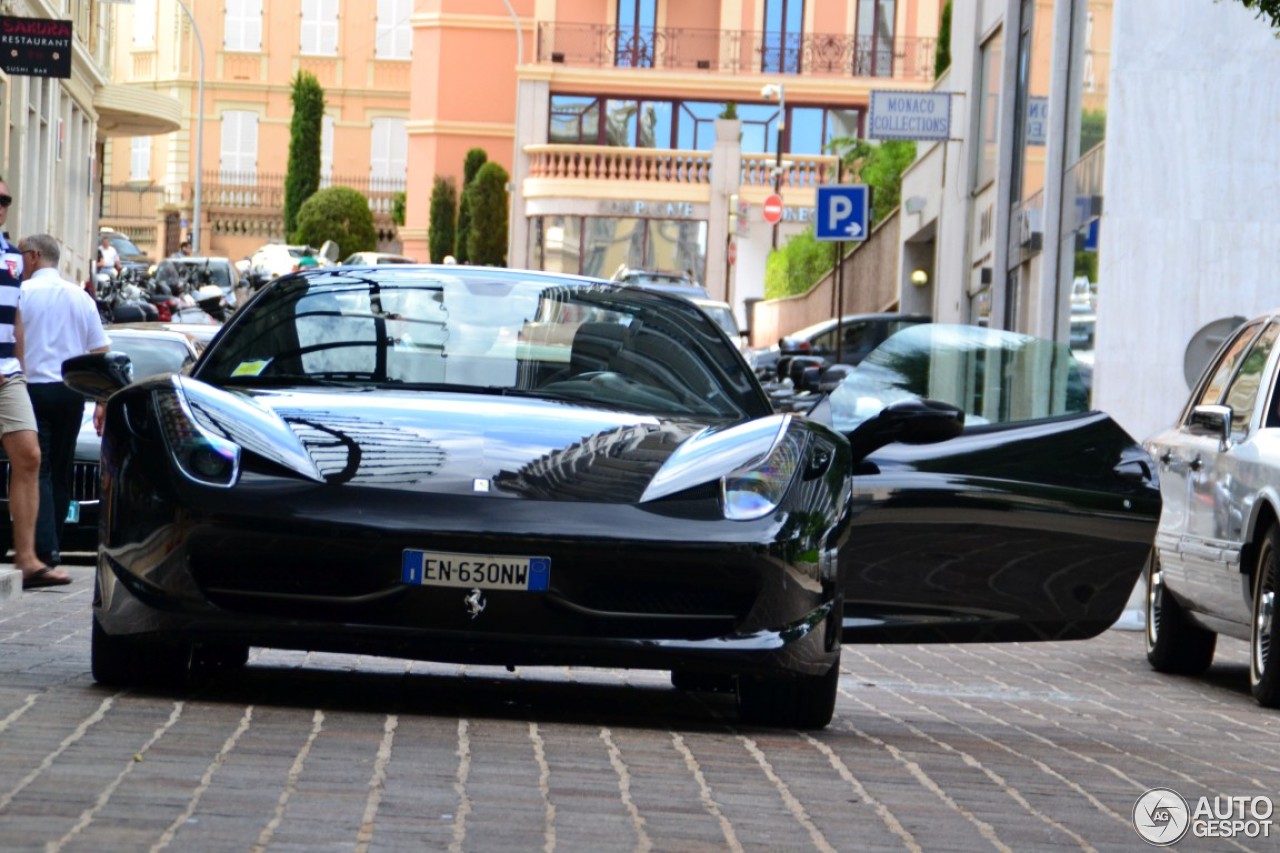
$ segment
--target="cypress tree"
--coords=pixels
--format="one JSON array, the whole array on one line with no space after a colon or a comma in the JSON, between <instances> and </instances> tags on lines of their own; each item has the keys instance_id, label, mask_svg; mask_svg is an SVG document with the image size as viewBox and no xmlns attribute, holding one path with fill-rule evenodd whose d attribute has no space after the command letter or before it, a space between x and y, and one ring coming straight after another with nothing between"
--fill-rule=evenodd
<instances>
[{"instance_id":1,"label":"cypress tree","mask_svg":"<svg viewBox=\"0 0 1280 853\"><path fill-rule=\"evenodd\" d=\"M950 64L950 41L952 10L952 0L946 0L941 13L941 17L936 47L934 75L937 80L948 68Z\"/></svg>"},{"instance_id":2,"label":"cypress tree","mask_svg":"<svg viewBox=\"0 0 1280 853\"><path fill-rule=\"evenodd\" d=\"M432 263L442 263L446 255L451 255L456 245L457 192L452 178L436 175L434 182L430 205L428 236L428 243L430 259Z\"/></svg>"},{"instance_id":3,"label":"cypress tree","mask_svg":"<svg viewBox=\"0 0 1280 853\"><path fill-rule=\"evenodd\" d=\"M289 151L284 200L284 228L287 239L293 240L297 225L298 212L305 201L319 189L322 127L325 103L323 90L317 78L309 72L299 70L291 82L293 113L291 123Z\"/></svg>"},{"instance_id":4,"label":"cypress tree","mask_svg":"<svg viewBox=\"0 0 1280 853\"><path fill-rule=\"evenodd\" d=\"M469 235L472 216L468 194L468 190L482 166L487 163L487 154L483 148L472 148L466 153L457 228L455 256L459 263L466 263L470 261L469 252Z\"/></svg>"},{"instance_id":5,"label":"cypress tree","mask_svg":"<svg viewBox=\"0 0 1280 853\"><path fill-rule=\"evenodd\" d=\"M470 187L463 196L470 195L471 225L468 235L468 256L471 263L480 265L505 266L508 235L509 200L506 186L510 176L500 164L491 162L481 167Z\"/></svg>"}]
</instances>

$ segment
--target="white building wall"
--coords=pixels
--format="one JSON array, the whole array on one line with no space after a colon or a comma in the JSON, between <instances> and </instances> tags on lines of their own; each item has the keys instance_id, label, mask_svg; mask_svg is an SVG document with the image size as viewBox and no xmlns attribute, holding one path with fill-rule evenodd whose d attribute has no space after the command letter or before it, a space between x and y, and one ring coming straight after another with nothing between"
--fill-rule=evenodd
<instances>
[{"instance_id":1,"label":"white building wall","mask_svg":"<svg viewBox=\"0 0 1280 853\"><path fill-rule=\"evenodd\" d=\"M1149 0L1116 0L1106 148L1105 197L1100 236L1099 294L1094 405L1112 414L1135 438L1147 438L1175 418L1189 391L1182 371L1185 348L1195 332L1213 320L1234 315L1249 316L1280 305L1280 152L1273 134L1280 125L1280 43L1268 25L1234 0L1163 0L1156 15Z\"/></svg>"}]
</instances>

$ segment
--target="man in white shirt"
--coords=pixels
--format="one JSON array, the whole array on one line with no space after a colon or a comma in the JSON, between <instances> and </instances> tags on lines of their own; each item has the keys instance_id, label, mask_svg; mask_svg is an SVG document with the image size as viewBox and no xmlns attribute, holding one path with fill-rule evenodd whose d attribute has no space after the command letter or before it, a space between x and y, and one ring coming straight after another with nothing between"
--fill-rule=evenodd
<instances>
[{"instance_id":1,"label":"man in white shirt","mask_svg":"<svg viewBox=\"0 0 1280 853\"><path fill-rule=\"evenodd\" d=\"M111 243L109 236L102 235L98 252L97 269L114 275L120 270L120 260L118 252Z\"/></svg>"},{"instance_id":2,"label":"man in white shirt","mask_svg":"<svg viewBox=\"0 0 1280 853\"><path fill-rule=\"evenodd\" d=\"M24 365L28 390L36 417L41 455L39 486L39 510L36 523L35 550L42 563L56 566L60 561L60 539L69 507L76 441L82 421L85 399L62 382L62 363L66 359L89 352L105 352L110 346L94 300L77 285L62 278L57 270L61 250L56 239L46 234L35 234L20 240L25 276L17 306L22 320L24 343ZM104 408L99 404L93 417L100 433Z\"/></svg>"}]
</instances>

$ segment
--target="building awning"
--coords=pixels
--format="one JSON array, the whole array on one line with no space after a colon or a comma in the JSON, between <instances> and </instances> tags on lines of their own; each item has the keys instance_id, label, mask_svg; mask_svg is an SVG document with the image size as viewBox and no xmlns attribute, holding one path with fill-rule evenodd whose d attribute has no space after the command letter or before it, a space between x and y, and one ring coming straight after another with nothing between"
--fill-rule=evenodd
<instances>
[{"instance_id":1,"label":"building awning","mask_svg":"<svg viewBox=\"0 0 1280 853\"><path fill-rule=\"evenodd\" d=\"M135 86L119 84L108 84L97 91L94 100L94 106L98 113L98 136L103 137L123 137L156 135L175 131L182 127L182 105L173 97Z\"/></svg>"}]
</instances>

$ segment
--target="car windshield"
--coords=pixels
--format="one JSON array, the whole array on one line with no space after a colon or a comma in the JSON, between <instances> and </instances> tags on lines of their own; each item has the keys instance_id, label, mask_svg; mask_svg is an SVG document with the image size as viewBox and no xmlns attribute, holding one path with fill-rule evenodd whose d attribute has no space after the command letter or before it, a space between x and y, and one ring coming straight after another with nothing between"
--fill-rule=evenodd
<instances>
[{"instance_id":1,"label":"car windshield","mask_svg":"<svg viewBox=\"0 0 1280 853\"><path fill-rule=\"evenodd\" d=\"M737 354L700 309L686 301L612 285L475 268L453 273L391 266L370 270L350 270L278 280L236 315L198 369L196 378L218 385L369 384L547 397L641 412L734 418L767 414L769 403Z\"/></svg>"},{"instance_id":2,"label":"car windshield","mask_svg":"<svg viewBox=\"0 0 1280 853\"><path fill-rule=\"evenodd\" d=\"M158 374L179 372L194 361L191 351L183 341L175 337L146 334L137 334L107 328L111 349L129 355L135 380Z\"/></svg>"},{"instance_id":3,"label":"car windshield","mask_svg":"<svg viewBox=\"0 0 1280 853\"><path fill-rule=\"evenodd\" d=\"M121 256L140 256L144 254L140 248L128 238L119 234L115 234L110 237L110 241L112 245Z\"/></svg>"},{"instance_id":4,"label":"car windshield","mask_svg":"<svg viewBox=\"0 0 1280 853\"><path fill-rule=\"evenodd\" d=\"M847 432L891 403L906 399L934 399L964 408L967 425L1031 420L1089 410L1089 390L1079 366L1067 346L1007 331L964 325L920 324L909 326L887 339L855 368L830 395L833 423L840 432Z\"/></svg>"}]
</instances>

